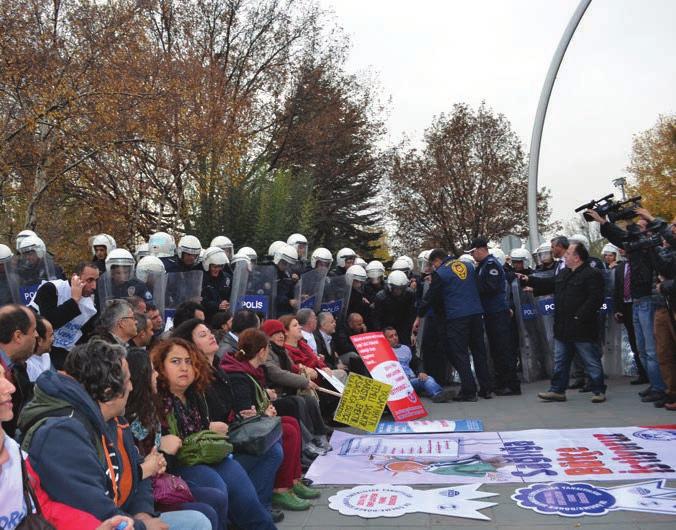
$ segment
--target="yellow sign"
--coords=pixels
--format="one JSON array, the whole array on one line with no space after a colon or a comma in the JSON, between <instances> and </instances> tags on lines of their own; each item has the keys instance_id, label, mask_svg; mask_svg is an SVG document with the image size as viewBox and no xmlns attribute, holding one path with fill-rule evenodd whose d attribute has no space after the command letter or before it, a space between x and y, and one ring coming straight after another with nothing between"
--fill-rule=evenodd
<instances>
[{"instance_id":1,"label":"yellow sign","mask_svg":"<svg viewBox=\"0 0 676 530\"><path fill-rule=\"evenodd\" d=\"M467 267L464 263L459 260L454 260L451 264L451 268L456 275L462 280L465 280L467 277Z\"/></svg>"},{"instance_id":2,"label":"yellow sign","mask_svg":"<svg viewBox=\"0 0 676 530\"><path fill-rule=\"evenodd\" d=\"M342 397L334 415L334 420L369 432L375 432L388 399L392 386L367 377L351 373L348 377Z\"/></svg>"}]
</instances>

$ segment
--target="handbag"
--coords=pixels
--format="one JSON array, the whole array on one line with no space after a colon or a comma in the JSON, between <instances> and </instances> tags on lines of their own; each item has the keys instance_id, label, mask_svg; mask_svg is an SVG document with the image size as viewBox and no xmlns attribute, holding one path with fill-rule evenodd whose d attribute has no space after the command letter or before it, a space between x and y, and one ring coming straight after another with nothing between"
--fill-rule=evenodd
<instances>
[{"instance_id":1,"label":"handbag","mask_svg":"<svg viewBox=\"0 0 676 530\"><path fill-rule=\"evenodd\" d=\"M23 493L28 513L17 527L17 530L56 530L56 528L45 519L35 493L30 483L30 479L23 458L21 458L21 466L23 486ZM33 505L35 512L33 513L31 508Z\"/></svg>"},{"instance_id":2,"label":"handbag","mask_svg":"<svg viewBox=\"0 0 676 530\"><path fill-rule=\"evenodd\" d=\"M161 505L170 507L189 502L193 502L194 498L186 482L180 477L168 473L164 473L152 478L152 483L153 497L156 503Z\"/></svg>"},{"instance_id":3,"label":"handbag","mask_svg":"<svg viewBox=\"0 0 676 530\"><path fill-rule=\"evenodd\" d=\"M282 430L281 419L278 417L270 417L262 415L244 419L239 416L229 427L228 438L232 445L236 453L242 453L257 456L265 454L273 445L279 441L282 435Z\"/></svg>"},{"instance_id":4,"label":"handbag","mask_svg":"<svg viewBox=\"0 0 676 530\"><path fill-rule=\"evenodd\" d=\"M253 417L244 419L238 414L235 421L230 424L228 432L228 438L233 445L235 452L258 456L265 454L282 436L281 418L277 417L270 417L263 414L270 404L270 400L265 392L254 378L247 374L255 388L256 396L256 407L259 414Z\"/></svg>"},{"instance_id":5,"label":"handbag","mask_svg":"<svg viewBox=\"0 0 676 530\"><path fill-rule=\"evenodd\" d=\"M202 430L183 438L181 447L177 454L177 458L180 465L187 466L191 466L199 464L215 464L220 462L232 452L233 448L232 444L228 442L225 435L208 430ZM172 412L167 417L170 433L180 436L176 419Z\"/></svg>"}]
</instances>

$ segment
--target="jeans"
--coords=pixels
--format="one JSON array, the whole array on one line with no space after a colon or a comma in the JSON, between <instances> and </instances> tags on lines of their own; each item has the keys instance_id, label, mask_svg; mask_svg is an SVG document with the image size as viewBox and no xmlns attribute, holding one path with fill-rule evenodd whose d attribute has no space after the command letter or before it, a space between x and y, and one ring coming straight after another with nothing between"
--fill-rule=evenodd
<instances>
[{"instance_id":1,"label":"jeans","mask_svg":"<svg viewBox=\"0 0 676 530\"><path fill-rule=\"evenodd\" d=\"M436 395L443 390L433 377L428 375L427 379L423 381L417 377L411 378L410 380L411 384L416 392L423 392L432 397Z\"/></svg>"},{"instance_id":2,"label":"jeans","mask_svg":"<svg viewBox=\"0 0 676 530\"><path fill-rule=\"evenodd\" d=\"M160 519L169 526L170 530L211 530L211 523L205 515L198 511L194 510L180 510L182 511L165 512L160 515Z\"/></svg>"},{"instance_id":3,"label":"jeans","mask_svg":"<svg viewBox=\"0 0 676 530\"><path fill-rule=\"evenodd\" d=\"M200 487L192 486L191 492L195 501L184 503L180 505L180 510L196 510L204 514L211 521L211 527L215 530L227 530L228 524L228 500L226 492L214 488Z\"/></svg>"},{"instance_id":4,"label":"jeans","mask_svg":"<svg viewBox=\"0 0 676 530\"><path fill-rule=\"evenodd\" d=\"M190 487L200 487L215 488L227 493L228 499L228 517L238 528L254 530L261 529L271 530L276 528L272 520L270 513L262 504L253 485L246 472L234 458L227 457L219 463L214 465L207 465L181 466L176 469L176 474L182 477ZM272 483L273 474L267 478Z\"/></svg>"},{"instance_id":5,"label":"jeans","mask_svg":"<svg viewBox=\"0 0 676 530\"><path fill-rule=\"evenodd\" d=\"M658 392L665 392L666 386L662 378L657 357L654 332L654 322L655 306L650 295L633 301L633 321L637 344L641 360L647 374L650 385L653 391Z\"/></svg>"},{"instance_id":6,"label":"jeans","mask_svg":"<svg viewBox=\"0 0 676 530\"><path fill-rule=\"evenodd\" d=\"M566 342L555 339L554 344L555 348L553 373L550 387L550 391L560 393L564 393L568 386L571 363L576 351L584 364L586 372L589 378L591 391L596 394L599 393L605 393L606 388L601 360L601 354L599 346L596 342Z\"/></svg>"},{"instance_id":7,"label":"jeans","mask_svg":"<svg viewBox=\"0 0 676 530\"><path fill-rule=\"evenodd\" d=\"M272 446L266 453L260 456L256 456L238 453L234 455L235 459L245 470L255 488L261 503L267 508L270 508L274 482L275 477L284 457L281 440Z\"/></svg>"}]
</instances>

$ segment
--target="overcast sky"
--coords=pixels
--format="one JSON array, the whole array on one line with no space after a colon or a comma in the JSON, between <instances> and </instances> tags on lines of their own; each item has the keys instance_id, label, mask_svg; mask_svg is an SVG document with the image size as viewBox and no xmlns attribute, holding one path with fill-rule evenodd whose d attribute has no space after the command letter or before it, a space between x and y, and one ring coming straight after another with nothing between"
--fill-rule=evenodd
<instances>
[{"instance_id":1,"label":"overcast sky","mask_svg":"<svg viewBox=\"0 0 676 530\"><path fill-rule=\"evenodd\" d=\"M391 97L388 124L391 143L399 141L404 134L417 143L434 116L450 110L455 102L467 102L476 107L483 98L494 111L505 114L528 150L541 88L554 51L578 1L561 0L320 0L323 5L334 10L337 21L351 38L352 46L348 67L352 71L375 72L384 96ZM562 64L549 105L541 150L539 183L552 189L554 218L564 220L573 216L573 209L580 204L614 191L611 179L626 175L633 135L654 125L659 114L676 113L676 0L593 0L574 36Z\"/></svg>"}]
</instances>

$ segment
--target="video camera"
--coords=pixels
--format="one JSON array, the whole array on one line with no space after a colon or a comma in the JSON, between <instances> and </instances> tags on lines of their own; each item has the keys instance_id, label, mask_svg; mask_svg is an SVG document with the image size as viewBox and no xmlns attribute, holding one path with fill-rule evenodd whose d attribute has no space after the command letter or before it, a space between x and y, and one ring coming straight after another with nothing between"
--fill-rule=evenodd
<instances>
[{"instance_id":1,"label":"video camera","mask_svg":"<svg viewBox=\"0 0 676 530\"><path fill-rule=\"evenodd\" d=\"M591 201L582 205L575 209L576 213L589 209L593 210L603 217L608 215L608 220L612 223L622 220L627 220L631 219L637 215L635 210L641 206L640 202L642 198L641 196L632 197L624 201L617 201L613 200L615 194L611 193L600 199ZM588 221L593 221L592 217L585 213L584 218Z\"/></svg>"},{"instance_id":2,"label":"video camera","mask_svg":"<svg viewBox=\"0 0 676 530\"><path fill-rule=\"evenodd\" d=\"M657 247L661 245L662 239L659 233L648 234L651 232L655 232L660 229L662 222L658 220L655 220L647 226L645 231L640 231L637 225L632 225L628 227L626 236L623 240L623 247L626 252L630 252Z\"/></svg>"}]
</instances>

